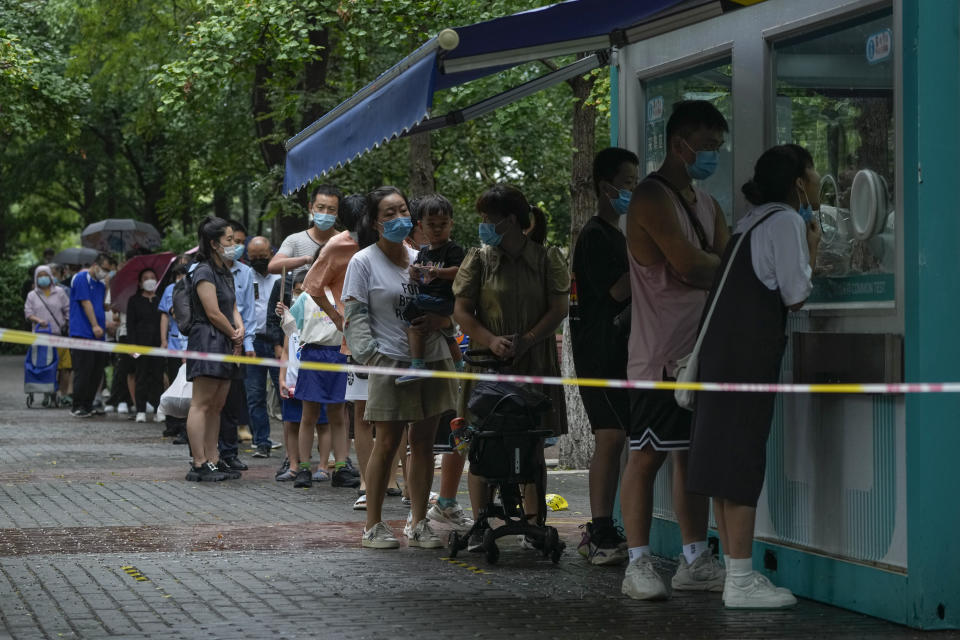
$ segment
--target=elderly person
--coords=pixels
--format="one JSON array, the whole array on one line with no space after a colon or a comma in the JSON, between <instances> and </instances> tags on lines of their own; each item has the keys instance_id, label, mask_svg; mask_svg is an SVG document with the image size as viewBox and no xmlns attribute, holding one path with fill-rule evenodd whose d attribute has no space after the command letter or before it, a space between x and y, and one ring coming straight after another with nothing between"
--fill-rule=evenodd
<instances>
[{"instance_id":1,"label":"elderly person","mask_svg":"<svg viewBox=\"0 0 960 640\"><path fill-rule=\"evenodd\" d=\"M788 310L799 310L812 290L811 277L821 233L812 211L819 208L819 178L810 153L798 145L788 144L771 148L756 161L754 177L741 188L753 208L739 220L719 273L729 270L722 287L711 292L716 302L700 345L698 380L713 382L777 383L786 341L785 330ZM688 492L713 497L715 515L727 566L722 599L727 608L755 609L791 607L797 602L789 590L775 587L765 576L753 570L752 547L756 507L764 481L766 446L774 410L775 394L697 392L686 484Z\"/></svg>"},{"instance_id":2,"label":"elderly person","mask_svg":"<svg viewBox=\"0 0 960 640\"><path fill-rule=\"evenodd\" d=\"M497 358L511 361L509 371L517 374L555 376L560 374L555 333L567 312L570 280L565 262L556 249L548 249L529 238L523 231L531 227L531 217L539 217L522 192L511 186L499 184L490 188L479 197L476 206L482 221L479 226L479 237L484 246L470 251L460 267L452 287L456 298L454 317L470 340L474 349L488 348ZM552 399L552 412L545 416L543 427L552 429L556 437L566 432L566 412L562 386L551 385L537 388ZM470 473L469 480L473 513L478 515L487 503L487 490L484 479ZM542 498L528 485L525 489L525 511L531 519L537 517ZM467 416L466 407L474 383L464 382L458 415ZM469 547L474 549L483 532L476 528Z\"/></svg>"},{"instance_id":3,"label":"elderly person","mask_svg":"<svg viewBox=\"0 0 960 640\"><path fill-rule=\"evenodd\" d=\"M62 335L68 327L70 302L68 292L58 285L51 266L39 265L34 272L34 287L27 295L24 307L25 318L30 322L32 330L44 329L55 335ZM58 349L59 369L58 399L65 393L69 384L69 349Z\"/></svg>"},{"instance_id":4,"label":"elderly person","mask_svg":"<svg viewBox=\"0 0 960 640\"><path fill-rule=\"evenodd\" d=\"M361 364L391 367L407 366L411 360L405 320L400 316L406 302L417 294L417 287L410 282L408 270L417 253L403 244L412 227L408 201L401 191L394 187L381 187L368 194L363 233L376 232L380 237L375 243L357 252L348 264L342 293L345 337L353 358ZM408 470L408 484L412 505L410 522L404 532L411 547L438 548L444 545L426 519L429 491L433 476L433 445L440 415L455 405L456 382L448 379L430 378L400 387L395 385L396 376L370 374L368 382L369 397L364 418L374 423L376 440L365 469L367 492L367 523L360 543L367 548L397 548L399 543L389 526L382 521L382 503L405 425L409 425L410 464ZM440 328L450 328L450 319L438 316L423 316L412 323L421 329L425 342L424 360L428 369L453 371L454 366Z\"/></svg>"}]
</instances>

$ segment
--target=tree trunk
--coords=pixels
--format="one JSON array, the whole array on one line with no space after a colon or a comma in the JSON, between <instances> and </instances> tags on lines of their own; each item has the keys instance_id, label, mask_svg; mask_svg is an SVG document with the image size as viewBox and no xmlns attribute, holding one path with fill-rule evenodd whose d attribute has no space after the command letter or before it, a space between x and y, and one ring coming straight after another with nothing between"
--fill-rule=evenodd
<instances>
[{"instance_id":1,"label":"tree trunk","mask_svg":"<svg viewBox=\"0 0 960 640\"><path fill-rule=\"evenodd\" d=\"M571 186L571 237L569 254L571 258L581 228L595 211L595 196L592 183L592 167L595 143L596 106L586 103L595 82L593 75L575 77L568 81L575 99L572 128L573 149ZM568 419L568 434L560 439L560 464L566 468L584 469L588 467L594 451L594 440L589 422L577 387L566 386L565 391ZM568 321L564 321L562 372L564 376L575 376L574 372Z\"/></svg>"},{"instance_id":2,"label":"tree trunk","mask_svg":"<svg viewBox=\"0 0 960 640\"><path fill-rule=\"evenodd\" d=\"M423 132L409 137L409 197L414 198L435 192L434 166L431 153L431 141L429 132Z\"/></svg>"}]
</instances>

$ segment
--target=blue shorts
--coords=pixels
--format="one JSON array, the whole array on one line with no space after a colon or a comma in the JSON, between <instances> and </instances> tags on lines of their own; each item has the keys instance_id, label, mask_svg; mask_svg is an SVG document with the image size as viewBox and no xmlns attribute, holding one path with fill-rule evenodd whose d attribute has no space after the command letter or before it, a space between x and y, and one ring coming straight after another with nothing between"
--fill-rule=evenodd
<instances>
[{"instance_id":1,"label":"blue shorts","mask_svg":"<svg viewBox=\"0 0 960 640\"><path fill-rule=\"evenodd\" d=\"M295 399L282 399L281 412L283 422L301 423L302 415L302 401ZM317 424L324 424L328 423L325 407L321 405L317 420Z\"/></svg>"},{"instance_id":2,"label":"blue shorts","mask_svg":"<svg viewBox=\"0 0 960 640\"><path fill-rule=\"evenodd\" d=\"M310 370L301 367L298 374L298 381L294 391L296 400L317 402L327 404L339 404L345 401L347 378L346 372L334 372ZM340 346L328 346L306 345L301 349L300 356L301 363L310 362L346 364L347 356L340 353Z\"/></svg>"}]
</instances>

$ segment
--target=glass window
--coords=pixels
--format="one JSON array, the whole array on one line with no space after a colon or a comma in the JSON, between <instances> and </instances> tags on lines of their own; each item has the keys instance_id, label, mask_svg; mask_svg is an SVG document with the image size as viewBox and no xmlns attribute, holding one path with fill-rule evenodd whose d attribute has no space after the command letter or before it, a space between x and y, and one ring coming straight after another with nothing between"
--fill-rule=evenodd
<instances>
[{"instance_id":1,"label":"glass window","mask_svg":"<svg viewBox=\"0 0 960 640\"><path fill-rule=\"evenodd\" d=\"M894 301L896 172L892 18L890 13L868 17L776 45L774 49L776 91L775 118L777 143L797 143L812 154L817 169L822 176L820 213L824 236L819 252L814 291L809 301L824 303L875 302Z\"/></svg>"},{"instance_id":2,"label":"glass window","mask_svg":"<svg viewBox=\"0 0 960 640\"><path fill-rule=\"evenodd\" d=\"M666 157L666 143L665 128L674 104L680 101L698 99L711 101L727 120L730 130L720 151L718 168L710 178L696 183L716 198L725 213L728 223L732 221L733 202L732 175L733 168L730 142L733 128L731 89L732 69L729 59L682 71L678 73L649 80L643 84L646 101L646 126L644 135L643 158L645 173L649 173L658 169Z\"/></svg>"}]
</instances>

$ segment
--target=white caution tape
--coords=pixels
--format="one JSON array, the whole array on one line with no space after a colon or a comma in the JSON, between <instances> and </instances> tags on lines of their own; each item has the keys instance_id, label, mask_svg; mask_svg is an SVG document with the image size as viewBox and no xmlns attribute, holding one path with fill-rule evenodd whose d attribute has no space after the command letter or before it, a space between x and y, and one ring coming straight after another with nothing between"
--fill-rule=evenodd
<instances>
[{"instance_id":1,"label":"white caution tape","mask_svg":"<svg viewBox=\"0 0 960 640\"><path fill-rule=\"evenodd\" d=\"M793 393L871 394L960 393L960 382L924 383L789 384L769 383L703 382L683 383L667 381L607 379L462 372L311 362L300 361L300 369L336 372L347 372L396 376L407 375L428 378L486 381L501 381L514 383L631 389L689 390L716 392ZM0 342L28 345L43 345L80 350L214 361L275 367L287 366L287 361L274 358L240 356L192 351L180 351L163 348L67 337L9 329L0 329Z\"/></svg>"}]
</instances>

